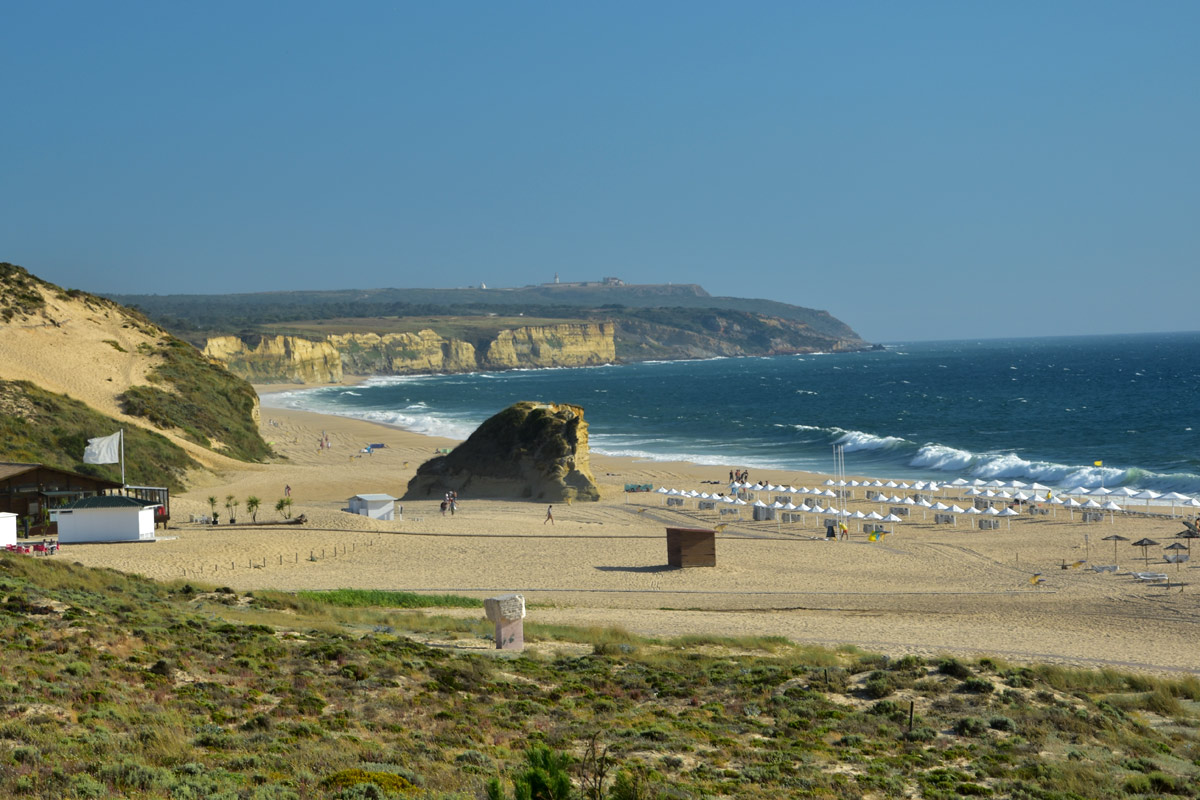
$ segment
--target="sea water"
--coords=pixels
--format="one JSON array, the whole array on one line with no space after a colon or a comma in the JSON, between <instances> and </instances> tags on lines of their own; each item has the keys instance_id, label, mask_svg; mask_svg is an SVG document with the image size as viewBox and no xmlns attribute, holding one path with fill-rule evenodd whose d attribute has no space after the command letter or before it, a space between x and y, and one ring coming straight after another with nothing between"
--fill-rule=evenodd
<instances>
[{"instance_id":1,"label":"sea water","mask_svg":"<svg viewBox=\"0 0 1200 800\"><path fill-rule=\"evenodd\" d=\"M464 439L487 417L520 400L572 403L585 408L594 453L745 468L783 480L788 470L832 472L834 445L843 448L846 474L885 478L950 480L956 477L1036 481L1062 487L1123 486L1200 494L1200 332L1086 337L897 343L869 352L626 364L600 367L375 378L355 387L325 387L265 396L263 405L309 410L381 422L418 432Z\"/></svg>"}]
</instances>

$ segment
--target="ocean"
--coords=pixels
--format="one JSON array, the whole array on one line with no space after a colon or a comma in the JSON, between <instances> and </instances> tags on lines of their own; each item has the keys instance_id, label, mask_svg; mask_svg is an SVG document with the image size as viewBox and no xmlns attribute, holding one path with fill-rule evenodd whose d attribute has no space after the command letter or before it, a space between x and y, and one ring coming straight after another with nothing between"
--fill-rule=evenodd
<instances>
[{"instance_id":1,"label":"ocean","mask_svg":"<svg viewBox=\"0 0 1200 800\"><path fill-rule=\"evenodd\" d=\"M1200 494L1200 332L1187 333L896 343L868 352L669 362L447 375L373 378L359 386L318 388L267 395L263 407L287 407L376 421L423 433L464 439L485 419L520 399L568 403L584 407L593 452L651 460L673 460L747 468L783 480L787 471L834 472L834 445L843 447L846 474L878 478L952 480L957 477L1033 481L1064 488L1108 486Z\"/></svg>"}]
</instances>

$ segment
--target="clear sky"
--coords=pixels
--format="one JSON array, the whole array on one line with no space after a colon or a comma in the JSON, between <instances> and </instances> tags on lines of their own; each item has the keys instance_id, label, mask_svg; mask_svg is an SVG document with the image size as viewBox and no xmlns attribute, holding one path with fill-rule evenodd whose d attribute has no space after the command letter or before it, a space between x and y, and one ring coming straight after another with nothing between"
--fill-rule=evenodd
<instances>
[{"instance_id":1,"label":"clear sky","mask_svg":"<svg viewBox=\"0 0 1200 800\"><path fill-rule=\"evenodd\" d=\"M614 276L638 283L699 283L714 294L769 298L829 310L872 341L1200 329L1200 2L641 2L53 2L5 3L0 16L0 256L60 285L97 292L192 293L383 287L511 286Z\"/></svg>"}]
</instances>

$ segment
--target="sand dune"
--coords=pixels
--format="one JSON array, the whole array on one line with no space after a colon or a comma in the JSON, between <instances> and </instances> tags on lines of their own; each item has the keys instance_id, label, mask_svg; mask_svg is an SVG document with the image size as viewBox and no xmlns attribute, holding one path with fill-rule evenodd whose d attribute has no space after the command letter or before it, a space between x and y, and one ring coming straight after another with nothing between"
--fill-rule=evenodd
<instances>
[{"instance_id":1,"label":"sand dune","mask_svg":"<svg viewBox=\"0 0 1200 800\"><path fill-rule=\"evenodd\" d=\"M1047 661L1090 666L1107 664L1158 671L1200 671L1200 605L1194 565L1164 565L1156 547L1150 567L1180 581L1169 588L1140 583L1128 571L1144 569L1141 549L1101 540L1112 533L1167 542L1183 527L1177 522L1129 517L1085 525L1060 510L1057 517L1019 517L995 532L973 530L965 516L957 529L922 521L920 510L881 543L855 532L848 541L827 542L815 516L803 524L733 521L718 535L716 568L667 569L664 526L709 526L728 519L707 511L667 509L658 495L624 495L624 483L641 483L720 491L730 469L592 456L604 498L600 503L556 505L554 526L544 524L545 503L463 498L456 515L441 515L436 499L404 503L402 520L381 523L341 511L351 494L380 491L399 497L420 463L454 443L360 421L265 408L261 430L286 461L228 469L173 501L173 526L154 544L70 546L62 557L165 579L188 577L246 590L363 587L485 596L519 590L530 605L530 621L615 626L643 634L775 635L826 645L848 643L884 653L995 655L1014 661ZM251 528L190 524L189 516L209 513L207 498L214 497L224 523L227 494L244 502L252 494L262 499L259 520L280 519L273 507L287 485L292 488L293 514L306 514L306 525ZM809 474L755 474L773 482L811 485L820 479ZM1097 574L1086 568L1061 568L1080 561L1121 565L1119 574ZM368 441L387 444L369 456L359 452ZM879 505L858 499L850 509L879 510ZM316 447L324 431L331 439L330 451ZM1034 572L1044 575L1040 586L1029 582Z\"/></svg>"}]
</instances>

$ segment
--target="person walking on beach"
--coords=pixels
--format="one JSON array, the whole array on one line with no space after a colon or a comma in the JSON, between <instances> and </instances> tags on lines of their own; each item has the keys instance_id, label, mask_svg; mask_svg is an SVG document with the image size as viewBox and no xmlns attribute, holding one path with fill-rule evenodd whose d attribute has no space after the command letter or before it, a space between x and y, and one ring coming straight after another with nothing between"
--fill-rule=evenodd
<instances>
[{"instance_id":1,"label":"person walking on beach","mask_svg":"<svg viewBox=\"0 0 1200 800\"><path fill-rule=\"evenodd\" d=\"M291 489L290 485L285 485L285 497L290 497L291 495Z\"/></svg>"},{"instance_id":2,"label":"person walking on beach","mask_svg":"<svg viewBox=\"0 0 1200 800\"><path fill-rule=\"evenodd\" d=\"M554 525L554 521L553 517L552 512L553 505L548 506L546 517L543 524L549 523Z\"/></svg>"}]
</instances>

